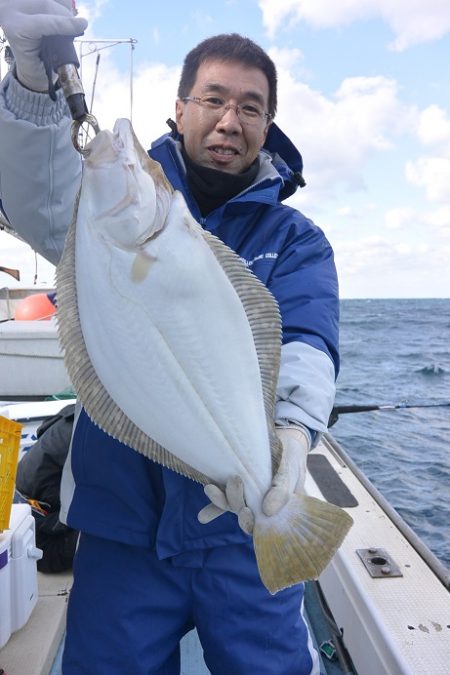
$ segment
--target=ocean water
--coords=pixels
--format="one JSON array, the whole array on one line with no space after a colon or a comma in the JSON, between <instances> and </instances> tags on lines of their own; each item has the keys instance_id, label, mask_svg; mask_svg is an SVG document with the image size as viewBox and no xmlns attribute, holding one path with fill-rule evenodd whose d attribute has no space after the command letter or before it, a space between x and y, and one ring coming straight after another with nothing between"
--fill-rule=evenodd
<instances>
[{"instance_id":1,"label":"ocean water","mask_svg":"<svg viewBox=\"0 0 450 675\"><path fill-rule=\"evenodd\" d=\"M450 299L341 300L341 370L338 380L336 405L433 404L428 407L342 414L330 430L332 434L378 489L441 561L450 569Z\"/></svg>"}]
</instances>

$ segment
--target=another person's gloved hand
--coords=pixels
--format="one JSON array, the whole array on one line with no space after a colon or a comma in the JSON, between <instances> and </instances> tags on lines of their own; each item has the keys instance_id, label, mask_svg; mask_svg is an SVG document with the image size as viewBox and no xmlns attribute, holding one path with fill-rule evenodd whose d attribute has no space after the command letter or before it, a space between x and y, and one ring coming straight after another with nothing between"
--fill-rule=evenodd
<instances>
[{"instance_id":1,"label":"another person's gloved hand","mask_svg":"<svg viewBox=\"0 0 450 675\"><path fill-rule=\"evenodd\" d=\"M42 62L39 55L42 37L54 35L80 36L87 27L86 19L74 16L72 0L0 0L0 22L14 55L16 67L16 75L21 84L27 88L37 92L43 92L48 90L48 79Z\"/></svg>"},{"instance_id":2,"label":"another person's gloved hand","mask_svg":"<svg viewBox=\"0 0 450 675\"><path fill-rule=\"evenodd\" d=\"M303 491L306 475L306 467L307 455L311 446L311 438L309 433L305 428L298 426L291 426L287 427L278 427L276 431L282 443L283 450L278 470L272 481L272 486L265 496L262 505L263 512L269 516L275 515L288 501L292 494ZM233 476L227 481L225 492L215 485L211 484L205 486L204 490L211 502L199 512L198 518L201 523L205 524L210 522L227 511L231 511L237 515L239 524L242 530L248 534L252 534L254 523L254 516L251 510L245 505L243 484L240 476Z\"/></svg>"}]
</instances>

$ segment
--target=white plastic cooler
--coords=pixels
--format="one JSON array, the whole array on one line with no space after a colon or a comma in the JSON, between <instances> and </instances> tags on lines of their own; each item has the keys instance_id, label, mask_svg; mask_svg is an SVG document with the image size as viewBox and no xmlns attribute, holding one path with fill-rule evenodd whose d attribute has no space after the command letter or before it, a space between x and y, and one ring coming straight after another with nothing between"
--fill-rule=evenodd
<instances>
[{"instance_id":1,"label":"white plastic cooler","mask_svg":"<svg viewBox=\"0 0 450 675\"><path fill-rule=\"evenodd\" d=\"M35 524L29 504L12 504L9 528L0 533L0 648L4 646L12 633L24 626L30 616L38 598L36 561L42 557L42 551L35 546Z\"/></svg>"}]
</instances>

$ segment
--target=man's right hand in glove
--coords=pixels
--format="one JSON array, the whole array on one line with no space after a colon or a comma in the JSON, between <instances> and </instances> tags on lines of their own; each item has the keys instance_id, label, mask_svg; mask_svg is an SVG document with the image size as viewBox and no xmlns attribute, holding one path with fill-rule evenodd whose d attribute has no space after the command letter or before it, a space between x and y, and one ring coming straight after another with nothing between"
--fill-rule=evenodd
<instances>
[{"instance_id":1,"label":"man's right hand in glove","mask_svg":"<svg viewBox=\"0 0 450 675\"><path fill-rule=\"evenodd\" d=\"M73 0L0 0L0 24L10 45L15 59L16 74L18 81L27 88L37 92L43 92L48 90L48 81L43 64L40 58L41 41L44 36L59 35L64 35L73 37L82 35L87 26L86 19L74 16Z\"/></svg>"},{"instance_id":2,"label":"man's right hand in glove","mask_svg":"<svg viewBox=\"0 0 450 675\"><path fill-rule=\"evenodd\" d=\"M294 493L300 493L304 491L304 485L306 476L307 456L311 446L311 436L309 431L300 424L292 424L284 427L277 427L276 432L282 444L283 449L278 470L272 481L272 486L266 494L262 504L262 510L268 516L272 516L280 511ZM206 485L204 490L211 503L204 507L198 514L199 523L208 523L227 511L231 511L237 515L239 524L242 530L248 534L252 533L254 525L254 514L246 504L244 497L244 486L242 480L239 476L233 476L228 480L224 490L213 484Z\"/></svg>"}]
</instances>

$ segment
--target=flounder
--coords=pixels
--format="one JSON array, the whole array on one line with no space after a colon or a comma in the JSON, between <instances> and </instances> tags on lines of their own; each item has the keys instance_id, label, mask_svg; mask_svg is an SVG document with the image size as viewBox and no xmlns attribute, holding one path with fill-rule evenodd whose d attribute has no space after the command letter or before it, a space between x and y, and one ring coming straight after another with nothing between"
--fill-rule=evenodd
<instances>
[{"instance_id":1,"label":"flounder","mask_svg":"<svg viewBox=\"0 0 450 675\"><path fill-rule=\"evenodd\" d=\"M332 558L353 521L345 511L329 503L301 494L294 495L280 513L268 518L260 507L279 463L281 447L274 428L274 410L281 349L281 321L277 303L265 286L249 271L237 255L213 235L203 230L191 215L180 192L174 191L158 163L152 160L140 145L128 120L117 120L113 131L101 131L88 145L76 208L57 273L58 325L68 370L78 396L90 418L108 434L160 464L203 484L214 483L223 487L230 476L242 476L246 502L255 515L253 541L261 579L271 593L319 575Z\"/></svg>"}]
</instances>

